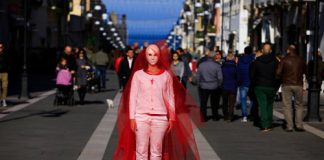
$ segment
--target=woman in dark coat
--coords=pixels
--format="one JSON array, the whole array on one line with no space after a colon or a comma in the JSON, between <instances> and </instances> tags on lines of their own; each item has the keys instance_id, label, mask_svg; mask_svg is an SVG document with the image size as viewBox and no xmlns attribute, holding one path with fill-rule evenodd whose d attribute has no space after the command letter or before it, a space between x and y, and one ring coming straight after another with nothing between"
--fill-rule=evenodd
<instances>
[{"instance_id":1,"label":"woman in dark coat","mask_svg":"<svg viewBox=\"0 0 324 160\"><path fill-rule=\"evenodd\" d=\"M81 49L78 54L76 62L77 66L76 77L76 83L78 91L80 103L81 106L82 104L83 106L86 93L87 85L87 70L91 69L90 68L88 61L87 57L86 59L86 54L84 50L82 49Z\"/></svg>"}]
</instances>

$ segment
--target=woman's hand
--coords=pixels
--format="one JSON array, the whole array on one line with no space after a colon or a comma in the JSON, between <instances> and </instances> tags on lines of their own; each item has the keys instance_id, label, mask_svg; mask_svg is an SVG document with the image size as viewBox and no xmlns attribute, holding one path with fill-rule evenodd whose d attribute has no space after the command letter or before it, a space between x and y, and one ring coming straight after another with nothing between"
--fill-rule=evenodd
<instances>
[{"instance_id":1,"label":"woman's hand","mask_svg":"<svg viewBox=\"0 0 324 160\"><path fill-rule=\"evenodd\" d=\"M136 122L135 119L130 119L130 126L132 131L135 132L137 128Z\"/></svg>"},{"instance_id":2,"label":"woman's hand","mask_svg":"<svg viewBox=\"0 0 324 160\"><path fill-rule=\"evenodd\" d=\"M168 133L172 130L174 122L175 121L169 120L168 130L167 131Z\"/></svg>"}]
</instances>

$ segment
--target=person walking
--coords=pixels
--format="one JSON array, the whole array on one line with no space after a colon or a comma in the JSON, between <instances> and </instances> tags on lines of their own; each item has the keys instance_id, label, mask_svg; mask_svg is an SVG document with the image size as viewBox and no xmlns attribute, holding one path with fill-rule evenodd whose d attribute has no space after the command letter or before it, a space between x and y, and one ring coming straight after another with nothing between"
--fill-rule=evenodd
<instances>
[{"instance_id":1,"label":"person walking","mask_svg":"<svg viewBox=\"0 0 324 160\"><path fill-rule=\"evenodd\" d=\"M204 118L204 121L208 121L207 112L207 103L210 96L210 98L212 111L212 119L214 120L218 120L219 118L218 110L221 92L221 86L223 82L223 78L221 66L210 57L214 57L211 55L207 60L203 62L199 65L198 70L196 74L196 79L199 90L199 92L201 112Z\"/></svg>"},{"instance_id":2,"label":"person walking","mask_svg":"<svg viewBox=\"0 0 324 160\"><path fill-rule=\"evenodd\" d=\"M0 43L0 76L1 86L0 90L1 94L0 100L1 106L5 107L7 106L6 97L7 99L8 82L8 56L4 49L4 44L2 43Z\"/></svg>"},{"instance_id":3,"label":"person walking","mask_svg":"<svg viewBox=\"0 0 324 160\"><path fill-rule=\"evenodd\" d=\"M215 61L221 65L225 62L224 61L222 51L218 50L217 49L215 56ZM229 51L228 54L232 54L233 53Z\"/></svg>"},{"instance_id":4,"label":"person walking","mask_svg":"<svg viewBox=\"0 0 324 160\"><path fill-rule=\"evenodd\" d=\"M296 48L294 45L290 45L287 50L287 54L280 62L276 71L276 78L281 80L282 84L282 91L283 101L284 107L283 105L285 119L287 123L286 126L286 132L292 132L294 126L293 121L293 117L295 117L296 128L294 129L297 131L304 131L303 126L303 76L306 72L306 65L304 61L301 57L297 55ZM295 116L293 116L292 99L294 96L295 112Z\"/></svg>"},{"instance_id":5,"label":"person walking","mask_svg":"<svg viewBox=\"0 0 324 160\"><path fill-rule=\"evenodd\" d=\"M224 120L227 121L231 122L233 120L234 108L236 98L237 86L237 67L235 61L235 56L231 53L230 52L227 56L225 61L222 66L223 82L223 88L222 92L223 104L222 109L223 107Z\"/></svg>"},{"instance_id":6,"label":"person walking","mask_svg":"<svg viewBox=\"0 0 324 160\"><path fill-rule=\"evenodd\" d=\"M244 55L243 55L239 58L237 66L238 74L238 82L239 88L241 109L242 115L242 122L247 122L248 113L247 108L247 101L248 93L250 85L250 66L254 59L253 51L252 47L249 46L244 49Z\"/></svg>"},{"instance_id":7,"label":"person walking","mask_svg":"<svg viewBox=\"0 0 324 160\"><path fill-rule=\"evenodd\" d=\"M185 88L187 87L187 83L189 79L190 83L192 79L192 70L191 72L189 64L192 60L192 56L191 54L186 51L188 50L184 50L181 48L179 48L176 50L180 56L180 58L183 62L184 63L184 67L185 67L183 76L181 80L182 83Z\"/></svg>"},{"instance_id":8,"label":"person walking","mask_svg":"<svg viewBox=\"0 0 324 160\"><path fill-rule=\"evenodd\" d=\"M109 60L107 53L105 53L102 49L101 47L98 52L95 53L94 63L100 74L99 73L100 80L100 84L99 82L100 86L99 89L105 89L106 87L106 72Z\"/></svg>"},{"instance_id":9,"label":"person walking","mask_svg":"<svg viewBox=\"0 0 324 160\"><path fill-rule=\"evenodd\" d=\"M118 74L121 79L122 84L123 88L125 88L132 71L134 64L135 60L134 53L133 49L129 46L126 49L126 57L122 60L121 60L118 71Z\"/></svg>"},{"instance_id":10,"label":"person walking","mask_svg":"<svg viewBox=\"0 0 324 160\"><path fill-rule=\"evenodd\" d=\"M77 90L79 95L80 105L84 105L84 100L86 95L87 89L87 70L91 69L90 68L86 55L85 51L82 48L79 52L78 56L76 60L77 67L76 76L76 80Z\"/></svg>"},{"instance_id":11,"label":"person walking","mask_svg":"<svg viewBox=\"0 0 324 160\"><path fill-rule=\"evenodd\" d=\"M177 52L173 52L172 55L172 59L171 68L174 73L178 78L181 83L181 79L182 80L184 73L184 63L180 60L179 59L180 57L178 53Z\"/></svg>"},{"instance_id":12,"label":"person walking","mask_svg":"<svg viewBox=\"0 0 324 160\"><path fill-rule=\"evenodd\" d=\"M63 58L67 60L67 65L68 65L70 70L72 74L75 74L77 68L76 63L76 58L72 52L72 50L71 46L66 46L63 53L61 54L59 59L61 60Z\"/></svg>"},{"instance_id":13,"label":"person walking","mask_svg":"<svg viewBox=\"0 0 324 160\"><path fill-rule=\"evenodd\" d=\"M267 132L271 130L272 130L273 110L273 104L275 97L276 92L279 86L279 84L275 76L276 68L278 65L278 60L276 59L274 54L272 54L271 44L269 43L264 43L262 49L262 56L258 57L253 64L252 69L251 68L252 81L254 81L255 88L254 89L260 110L261 122L261 131L263 132Z\"/></svg>"},{"instance_id":14,"label":"person walking","mask_svg":"<svg viewBox=\"0 0 324 160\"><path fill-rule=\"evenodd\" d=\"M208 55L212 53L210 53L211 51L207 48L206 47L205 52L202 53L200 58L197 63L197 68L198 68L200 64L210 58ZM216 53L217 55L217 50Z\"/></svg>"},{"instance_id":15,"label":"person walking","mask_svg":"<svg viewBox=\"0 0 324 160\"><path fill-rule=\"evenodd\" d=\"M259 111L259 107L255 92L254 93L255 84L253 79L251 75L251 71L253 64L254 66L255 60L255 59L261 56L262 55L262 51L261 50L257 50L256 52L255 50L254 56L255 58L253 62L251 63L249 71L250 75L249 74L250 80L250 85L248 93L248 96L252 104L250 111L250 120L254 120L253 121L254 126L256 126L260 127L260 120Z\"/></svg>"},{"instance_id":16,"label":"person walking","mask_svg":"<svg viewBox=\"0 0 324 160\"><path fill-rule=\"evenodd\" d=\"M121 62L124 58L124 55L122 54L123 53L118 51L118 56L115 61L114 67L115 69L115 71L118 75L119 71L119 67ZM118 80L119 88L120 90L122 88L122 84L121 77L118 76Z\"/></svg>"}]
</instances>

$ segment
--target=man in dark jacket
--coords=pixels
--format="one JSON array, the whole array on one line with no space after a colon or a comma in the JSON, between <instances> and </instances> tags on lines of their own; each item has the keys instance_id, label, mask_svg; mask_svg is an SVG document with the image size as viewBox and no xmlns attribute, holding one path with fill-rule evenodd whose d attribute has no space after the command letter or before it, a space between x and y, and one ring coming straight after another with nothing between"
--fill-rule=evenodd
<instances>
[{"instance_id":1,"label":"man in dark jacket","mask_svg":"<svg viewBox=\"0 0 324 160\"><path fill-rule=\"evenodd\" d=\"M191 81L192 76L192 72L189 66L189 64L192 60L192 56L191 54L187 52L187 50L184 51L182 48L179 48L176 50L180 56L181 59L184 63L185 68L184 71L183 78L182 76L181 82L185 88L186 88L188 80Z\"/></svg>"},{"instance_id":2,"label":"man in dark jacket","mask_svg":"<svg viewBox=\"0 0 324 160\"><path fill-rule=\"evenodd\" d=\"M237 85L237 67L235 62L235 58L234 54L230 53L229 53L225 61L222 66L223 80L223 88L222 92L223 102L223 108L224 120L227 121L232 121L233 119L234 107L236 99Z\"/></svg>"},{"instance_id":3,"label":"man in dark jacket","mask_svg":"<svg viewBox=\"0 0 324 160\"><path fill-rule=\"evenodd\" d=\"M221 66L217 63L211 58L209 58L209 59L203 62L199 65L198 70L196 74L196 78L199 89L200 105L200 109L205 121L207 121L208 120L207 115L207 104L209 97L210 95L211 97L211 101L212 115L213 120L218 120L219 118L218 112L220 95L221 93L220 89L223 82L223 78L222 73Z\"/></svg>"},{"instance_id":4,"label":"man in dark jacket","mask_svg":"<svg viewBox=\"0 0 324 160\"><path fill-rule=\"evenodd\" d=\"M63 53L60 55L60 59L59 60L62 58L66 59L67 60L67 64L72 74L74 74L76 71L77 67L76 62L76 58L72 52L72 50L71 46L66 46Z\"/></svg>"},{"instance_id":5,"label":"man in dark jacket","mask_svg":"<svg viewBox=\"0 0 324 160\"><path fill-rule=\"evenodd\" d=\"M276 80L275 74L276 68L279 62L278 61L272 53L271 44L266 42L263 46L262 51L263 55L257 58L253 64L251 71L252 80L255 86L254 90L256 95L260 111L261 121L261 129L263 132L267 132L271 130L272 126L273 112L273 104L275 96L277 90L279 85L278 80Z\"/></svg>"},{"instance_id":6,"label":"man in dark jacket","mask_svg":"<svg viewBox=\"0 0 324 160\"><path fill-rule=\"evenodd\" d=\"M7 96L8 78L8 61L7 54L4 50L4 44L2 43L0 43L0 76L1 86L0 90L1 94L0 101L1 99L0 104L1 102L0 106L6 107L7 106L6 101Z\"/></svg>"},{"instance_id":7,"label":"man in dark jacket","mask_svg":"<svg viewBox=\"0 0 324 160\"><path fill-rule=\"evenodd\" d=\"M242 120L243 122L247 122L247 118L248 114L247 109L247 97L250 85L250 66L254 59L253 51L252 47L249 46L245 48L244 51L245 54L239 58L237 67L238 73L238 83L239 87L240 99L242 115L243 119Z\"/></svg>"},{"instance_id":8,"label":"man in dark jacket","mask_svg":"<svg viewBox=\"0 0 324 160\"><path fill-rule=\"evenodd\" d=\"M202 56L197 63L197 69L201 63L209 59L211 57L207 56L210 54L210 51L207 47L205 50L205 54L204 52Z\"/></svg>"},{"instance_id":9,"label":"man in dark jacket","mask_svg":"<svg viewBox=\"0 0 324 160\"><path fill-rule=\"evenodd\" d=\"M294 45L290 45L287 50L287 55L281 61L276 71L276 77L282 81L282 91L284 108L284 113L287 124L286 129L287 132L293 132L293 123L292 102L292 97L294 97L295 105L295 114L296 131L304 131L303 126L303 76L306 72L306 65L304 61L301 57L296 54L296 49Z\"/></svg>"},{"instance_id":10,"label":"man in dark jacket","mask_svg":"<svg viewBox=\"0 0 324 160\"><path fill-rule=\"evenodd\" d=\"M120 63L118 71L118 76L120 77L123 87L125 88L126 85L131 74L133 66L135 62L134 53L133 49L129 46L126 49L126 58L123 59Z\"/></svg>"}]
</instances>

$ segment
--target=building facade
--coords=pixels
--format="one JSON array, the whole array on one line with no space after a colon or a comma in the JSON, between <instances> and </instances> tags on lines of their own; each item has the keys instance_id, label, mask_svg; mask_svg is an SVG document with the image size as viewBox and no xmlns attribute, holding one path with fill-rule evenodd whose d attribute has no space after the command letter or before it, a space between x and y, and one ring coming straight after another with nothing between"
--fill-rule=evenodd
<instances>
[{"instance_id":1,"label":"building facade","mask_svg":"<svg viewBox=\"0 0 324 160\"><path fill-rule=\"evenodd\" d=\"M220 36L222 37L221 40L221 49L225 51L225 52L229 50L230 49L234 51L238 51L238 53L243 53L246 46L249 45L248 30L248 10L244 9L244 0L223 0L222 3L222 28L221 26L222 31Z\"/></svg>"},{"instance_id":2,"label":"building facade","mask_svg":"<svg viewBox=\"0 0 324 160\"><path fill-rule=\"evenodd\" d=\"M243 7L249 10L249 18L252 23L249 31L251 39L252 39L251 44L257 49L261 44L263 42L267 41L272 43L275 47L275 52L281 54L285 54L287 48L289 44L294 44L298 47L299 52L307 61L312 58L313 48L314 23L315 11L315 2L302 0L246 0ZM323 55L324 47L324 34L323 36L324 29L323 25L324 21L323 9L324 1L320 3L319 30L319 44L318 48Z\"/></svg>"}]
</instances>

